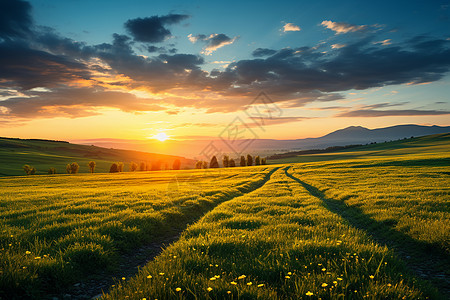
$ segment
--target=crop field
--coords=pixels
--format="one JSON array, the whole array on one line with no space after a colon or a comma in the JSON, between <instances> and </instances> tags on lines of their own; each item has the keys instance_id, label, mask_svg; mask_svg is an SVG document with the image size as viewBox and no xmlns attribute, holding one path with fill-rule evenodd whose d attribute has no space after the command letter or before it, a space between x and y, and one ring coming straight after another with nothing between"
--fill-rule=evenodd
<instances>
[{"instance_id":1,"label":"crop field","mask_svg":"<svg viewBox=\"0 0 450 300\"><path fill-rule=\"evenodd\" d=\"M70 285L92 278L100 270L109 270L110 274L121 274L121 254L132 254L143 245L181 233L180 237L133 275L116 276L115 283L104 290L103 299L384 299L444 299L449 297L450 271L450 159L448 134L408 142L413 144L393 147L377 145L365 148L366 158L360 151L348 152L344 157L312 162L238 168L106 174L87 174L0 178L0 298L43 298L64 295Z\"/></svg>"}]
</instances>

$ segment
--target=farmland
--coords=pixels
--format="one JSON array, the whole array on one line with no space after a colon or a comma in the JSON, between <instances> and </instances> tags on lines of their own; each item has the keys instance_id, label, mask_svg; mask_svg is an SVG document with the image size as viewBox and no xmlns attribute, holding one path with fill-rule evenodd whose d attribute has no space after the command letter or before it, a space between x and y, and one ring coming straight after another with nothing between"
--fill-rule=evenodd
<instances>
[{"instance_id":1,"label":"farmland","mask_svg":"<svg viewBox=\"0 0 450 300\"><path fill-rule=\"evenodd\" d=\"M0 297L7 298L28 296L34 298L63 293L68 287L103 268L120 273L120 255L134 251L147 243L182 232L181 237L133 276L118 277L114 286L104 292L104 299L228 298L233 299L288 299L292 298L353 299L374 298L441 299L448 295L450 261L449 162L450 135L438 135L409 140L402 143L369 146L315 161L255 167L109 174L88 174L1 178L0 185L2 191L0 202L0 273Z\"/></svg>"}]
</instances>

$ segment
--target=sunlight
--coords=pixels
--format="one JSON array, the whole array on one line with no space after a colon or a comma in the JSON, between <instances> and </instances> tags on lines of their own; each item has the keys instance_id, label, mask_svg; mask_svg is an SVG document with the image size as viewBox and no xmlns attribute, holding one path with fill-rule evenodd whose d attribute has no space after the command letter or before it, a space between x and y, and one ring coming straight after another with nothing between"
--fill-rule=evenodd
<instances>
[{"instance_id":1,"label":"sunlight","mask_svg":"<svg viewBox=\"0 0 450 300\"><path fill-rule=\"evenodd\" d=\"M169 138L167 134L163 132L159 132L159 133L153 136L153 138L154 138L162 142L168 139Z\"/></svg>"}]
</instances>

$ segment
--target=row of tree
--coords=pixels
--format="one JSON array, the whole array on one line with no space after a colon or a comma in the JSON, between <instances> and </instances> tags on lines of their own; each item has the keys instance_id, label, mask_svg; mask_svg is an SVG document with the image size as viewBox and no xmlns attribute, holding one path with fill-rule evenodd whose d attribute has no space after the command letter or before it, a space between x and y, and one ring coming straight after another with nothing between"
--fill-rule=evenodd
<instances>
[{"instance_id":1,"label":"row of tree","mask_svg":"<svg viewBox=\"0 0 450 300\"><path fill-rule=\"evenodd\" d=\"M252 166L265 165L267 164L266 159L267 158L260 158L260 156L256 156L254 159L249 153L247 156L242 156L241 155L239 164L241 167L248 166ZM234 159L229 157L228 155L224 155L222 161L222 166L226 168L227 167L236 167L236 163ZM219 163L216 156L213 156L209 164L209 168L219 168ZM197 169L204 169L208 168L208 162L204 161L197 161L196 166Z\"/></svg>"},{"instance_id":2,"label":"row of tree","mask_svg":"<svg viewBox=\"0 0 450 300\"><path fill-rule=\"evenodd\" d=\"M129 166L129 170L132 172L139 170L140 171L157 171L162 169L162 161L158 161L151 164L149 164L142 162L138 165L138 164L132 161ZM77 162L74 162L66 165L66 170L67 174L78 174L80 166ZM112 163L109 173L124 172L124 163L122 162ZM27 175L36 175L36 168L29 165L24 165L23 169ZM179 170L181 166L181 161L177 158L172 165L172 170ZM94 173L96 166L96 161L90 161L87 165L89 168L90 173ZM48 169L48 174L57 174L56 168L52 167ZM170 168L166 162L165 165L165 169L167 170Z\"/></svg>"}]
</instances>

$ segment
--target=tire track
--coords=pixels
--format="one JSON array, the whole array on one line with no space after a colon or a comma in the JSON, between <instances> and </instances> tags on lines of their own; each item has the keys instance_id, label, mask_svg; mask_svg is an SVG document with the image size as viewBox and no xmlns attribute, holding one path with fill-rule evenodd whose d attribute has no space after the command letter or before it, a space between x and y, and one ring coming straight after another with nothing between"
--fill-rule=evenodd
<instances>
[{"instance_id":1,"label":"tire track","mask_svg":"<svg viewBox=\"0 0 450 300\"><path fill-rule=\"evenodd\" d=\"M369 217L358 207L348 206L342 201L326 197L324 193L317 188L288 173L288 168L284 169L286 176L300 184L313 196L319 199L328 210L344 218L350 225L367 233L376 242L393 250L395 254L402 258L407 266L420 278L424 279L432 283L440 292L444 296L450 300L450 280L449 276L450 264L450 258L444 253L435 249L431 249L429 244L416 240L407 235Z\"/></svg>"},{"instance_id":2,"label":"tire track","mask_svg":"<svg viewBox=\"0 0 450 300\"><path fill-rule=\"evenodd\" d=\"M129 254L122 254L120 260L120 268L117 272L101 274L92 279L77 283L71 288L62 294L58 295L51 295L49 299L72 299L76 300L87 299L96 299L102 296L103 293L107 293L110 288L123 277L129 278L135 276L141 268L153 260L166 248L171 244L177 242L184 230L191 224L196 222L200 219L207 213L219 205L227 202L255 191L261 188L269 181L271 176L282 167L275 167L269 171L261 181L245 190L239 195L233 196L228 196L222 201L218 201L206 211L197 218L185 224L183 228L171 232L165 236L159 238L154 241L134 250Z\"/></svg>"}]
</instances>

